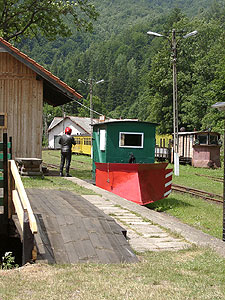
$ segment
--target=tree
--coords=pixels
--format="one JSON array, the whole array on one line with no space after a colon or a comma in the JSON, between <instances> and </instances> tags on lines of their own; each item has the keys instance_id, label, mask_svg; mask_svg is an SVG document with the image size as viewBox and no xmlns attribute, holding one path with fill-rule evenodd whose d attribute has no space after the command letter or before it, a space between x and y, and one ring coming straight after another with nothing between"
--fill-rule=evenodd
<instances>
[{"instance_id":1,"label":"tree","mask_svg":"<svg viewBox=\"0 0 225 300\"><path fill-rule=\"evenodd\" d=\"M53 107L45 103L43 107L43 128L45 137L47 137L47 131L50 124L54 118L55 117L62 117L63 115L62 108L60 107Z\"/></svg>"},{"instance_id":2,"label":"tree","mask_svg":"<svg viewBox=\"0 0 225 300\"><path fill-rule=\"evenodd\" d=\"M69 24L74 24L79 31L82 28L88 31L92 31L92 21L97 18L98 14L93 5L87 0L68 1L62 0L0 0L0 10L1 14L0 23L0 35L7 41L12 39L29 36L30 37L42 35L49 39L54 39L57 35L68 36L72 34L72 30Z\"/></svg>"},{"instance_id":3,"label":"tree","mask_svg":"<svg viewBox=\"0 0 225 300\"><path fill-rule=\"evenodd\" d=\"M94 110L93 114L94 118L99 118L99 115L100 114L105 115L107 112L104 104L97 96L93 96L93 100L92 98L93 104L93 110ZM82 101L81 101L84 106L79 106L78 109L78 115L81 117L90 117L90 109L89 111L90 103L90 94L87 99L84 99L83 97ZM99 114L94 113L96 112L94 111L98 112Z\"/></svg>"}]
</instances>

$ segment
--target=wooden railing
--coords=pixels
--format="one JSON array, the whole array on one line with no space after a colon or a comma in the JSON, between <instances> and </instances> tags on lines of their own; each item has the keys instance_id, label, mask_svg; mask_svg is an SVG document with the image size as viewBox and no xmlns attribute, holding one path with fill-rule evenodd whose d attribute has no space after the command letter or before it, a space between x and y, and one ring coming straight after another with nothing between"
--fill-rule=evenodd
<instances>
[{"instance_id":1,"label":"wooden railing","mask_svg":"<svg viewBox=\"0 0 225 300\"><path fill-rule=\"evenodd\" d=\"M22 265L29 261L34 260L36 253L34 243L34 234L37 233L37 223L24 187L19 173L16 164L14 160L8 160L9 166L9 192L8 215L9 219L12 218L15 213L18 217L19 226L20 228L17 227L20 232L21 237L23 245L23 250Z\"/></svg>"}]
</instances>

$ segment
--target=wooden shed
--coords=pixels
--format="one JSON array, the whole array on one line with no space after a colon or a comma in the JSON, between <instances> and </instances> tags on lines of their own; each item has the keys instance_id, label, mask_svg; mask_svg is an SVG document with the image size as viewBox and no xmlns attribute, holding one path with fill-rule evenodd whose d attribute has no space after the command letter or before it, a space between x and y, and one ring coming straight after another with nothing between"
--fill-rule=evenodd
<instances>
[{"instance_id":1,"label":"wooden shed","mask_svg":"<svg viewBox=\"0 0 225 300\"><path fill-rule=\"evenodd\" d=\"M179 146L179 158L181 163L188 163L195 167L204 167L208 168L213 167L221 167L220 156L221 141L220 140L220 134L216 132L206 131L196 131L192 132L178 132Z\"/></svg>"},{"instance_id":2,"label":"wooden shed","mask_svg":"<svg viewBox=\"0 0 225 300\"><path fill-rule=\"evenodd\" d=\"M41 158L42 142L42 123L43 101L54 106L59 106L74 100L80 99L82 96L62 81L33 60L6 41L0 37L0 140L4 131L8 131L8 136L12 136L13 143L12 152L13 158L18 157L22 157L26 158L30 157Z\"/></svg>"}]
</instances>

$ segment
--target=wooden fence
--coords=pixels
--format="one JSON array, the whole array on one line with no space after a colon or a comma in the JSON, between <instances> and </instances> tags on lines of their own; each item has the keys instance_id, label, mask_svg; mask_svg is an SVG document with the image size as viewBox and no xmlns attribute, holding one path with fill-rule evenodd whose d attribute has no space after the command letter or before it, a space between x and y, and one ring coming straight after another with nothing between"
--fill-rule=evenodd
<instances>
[{"instance_id":1,"label":"wooden fence","mask_svg":"<svg viewBox=\"0 0 225 300\"><path fill-rule=\"evenodd\" d=\"M8 218L14 219L17 228L21 236L23 253L22 254L22 265L35 259L36 253L34 242L34 234L37 233L37 225L36 220L34 215L28 198L18 171L16 164L14 160L9 160L9 193L8 214ZM15 214L16 214L18 218L14 218Z\"/></svg>"}]
</instances>

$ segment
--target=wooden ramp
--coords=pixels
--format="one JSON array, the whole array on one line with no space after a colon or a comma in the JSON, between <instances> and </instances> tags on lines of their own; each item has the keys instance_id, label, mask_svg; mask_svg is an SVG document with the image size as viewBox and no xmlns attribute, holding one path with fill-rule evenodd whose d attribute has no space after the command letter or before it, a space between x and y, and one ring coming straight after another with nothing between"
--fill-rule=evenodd
<instances>
[{"instance_id":1,"label":"wooden ramp","mask_svg":"<svg viewBox=\"0 0 225 300\"><path fill-rule=\"evenodd\" d=\"M82 197L71 192L65 191L37 189L26 189L27 194L37 221L38 231L35 235L35 239L38 252L37 260L52 263L80 263L89 262L106 263L137 262L138 260L128 243L125 237L126 231L112 219L92 204Z\"/></svg>"}]
</instances>

